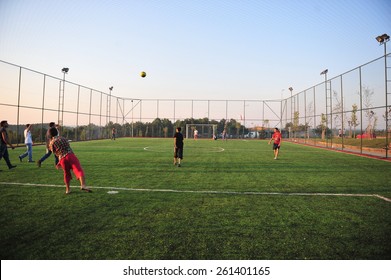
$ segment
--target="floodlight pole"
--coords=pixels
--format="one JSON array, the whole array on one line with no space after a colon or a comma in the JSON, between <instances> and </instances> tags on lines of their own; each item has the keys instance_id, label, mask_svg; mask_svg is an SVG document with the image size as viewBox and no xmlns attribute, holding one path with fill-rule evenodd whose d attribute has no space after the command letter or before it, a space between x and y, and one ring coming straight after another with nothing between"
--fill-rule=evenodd
<instances>
[{"instance_id":1,"label":"floodlight pole","mask_svg":"<svg viewBox=\"0 0 391 280\"><path fill-rule=\"evenodd\" d=\"M388 70L387 63L387 50L386 43L390 40L390 36L386 34L382 34L384 35L377 36L376 39L380 44L380 45L384 45L384 59L385 79L385 98L386 110L385 114L386 128L386 144L385 148L386 154L386 158L388 158L388 151L390 147L389 144L389 125L388 121L390 117L390 113L391 109L389 109L388 102L388 94L391 94L391 93L388 93L388 81L387 68Z\"/></svg>"},{"instance_id":2,"label":"floodlight pole","mask_svg":"<svg viewBox=\"0 0 391 280\"><path fill-rule=\"evenodd\" d=\"M134 127L133 120L134 122L133 115L134 117L133 112L133 99L131 100L132 106L132 123L131 128L132 138L135 136L133 135L134 129L133 131Z\"/></svg>"},{"instance_id":3,"label":"floodlight pole","mask_svg":"<svg viewBox=\"0 0 391 280\"><path fill-rule=\"evenodd\" d=\"M109 125L111 120L110 121L111 109L111 96L113 88L113 86L112 86L110 87L109 88L109 96L107 96L107 102L106 119L106 125L108 130L107 133L109 139L110 137L110 129Z\"/></svg>"},{"instance_id":4,"label":"floodlight pole","mask_svg":"<svg viewBox=\"0 0 391 280\"><path fill-rule=\"evenodd\" d=\"M328 147L327 135L328 123L328 104L327 87L327 77L328 69L326 69L319 74L325 76L325 88L326 112L326 129L325 127L326 146ZM330 101L331 99L331 92L330 94ZM330 106L331 108L331 104L330 102ZM322 120L321 121L322 123Z\"/></svg>"},{"instance_id":5,"label":"floodlight pole","mask_svg":"<svg viewBox=\"0 0 391 280\"><path fill-rule=\"evenodd\" d=\"M109 86L109 101L107 102L108 104L108 123L110 122L111 108L111 98L113 87L112 85L110 88Z\"/></svg>"},{"instance_id":6,"label":"floodlight pole","mask_svg":"<svg viewBox=\"0 0 391 280\"><path fill-rule=\"evenodd\" d=\"M389 35L388 38L388 39L384 41L384 54L385 72L385 93L386 111L386 150L385 148L386 154L386 158L388 158L389 142L389 123L388 121L390 117L390 112L388 104L388 88L387 61L387 50L386 43L389 39Z\"/></svg>"},{"instance_id":7,"label":"floodlight pole","mask_svg":"<svg viewBox=\"0 0 391 280\"><path fill-rule=\"evenodd\" d=\"M59 127L63 126L63 120L64 106L65 80L65 76L68 72L69 70L70 69L65 67L63 68L62 69L63 75L62 86L62 90L60 86L59 94L59 98L58 117L58 124L61 126Z\"/></svg>"},{"instance_id":8,"label":"floodlight pole","mask_svg":"<svg viewBox=\"0 0 391 280\"><path fill-rule=\"evenodd\" d=\"M293 99L292 94L293 88L291 87L289 87L289 89L291 93L291 124L290 129L289 138L292 138L292 134L293 118Z\"/></svg>"},{"instance_id":9,"label":"floodlight pole","mask_svg":"<svg viewBox=\"0 0 391 280\"><path fill-rule=\"evenodd\" d=\"M282 89L281 92L280 107L280 120L281 132L283 128L283 102L282 104L283 100L283 95L284 89Z\"/></svg>"}]
</instances>

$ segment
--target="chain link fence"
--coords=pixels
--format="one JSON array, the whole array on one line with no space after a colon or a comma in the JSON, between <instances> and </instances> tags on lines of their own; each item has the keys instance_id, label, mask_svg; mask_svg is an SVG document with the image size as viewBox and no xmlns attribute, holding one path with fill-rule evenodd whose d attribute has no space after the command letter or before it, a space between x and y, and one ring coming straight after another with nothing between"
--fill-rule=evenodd
<instances>
[{"instance_id":1,"label":"chain link fence","mask_svg":"<svg viewBox=\"0 0 391 280\"><path fill-rule=\"evenodd\" d=\"M118 137L172 137L176 126L185 127L188 123L203 124L216 124L220 133L226 128L232 138L244 138L249 137L251 131L262 130L270 134L270 128L280 125L280 100L210 100L188 99L131 99L113 95L111 89L105 92L67 81L65 72L63 78L54 77L46 74L4 61L0 61L0 88L1 92L0 109L0 118L8 121L10 125L9 133L12 143L23 143L23 131L26 123L34 124L33 137L35 142L43 142L47 127L49 122L56 122L60 127L61 134L71 140L79 141L111 138L112 129L115 128Z\"/></svg>"},{"instance_id":2,"label":"chain link fence","mask_svg":"<svg viewBox=\"0 0 391 280\"><path fill-rule=\"evenodd\" d=\"M325 76L325 81L306 90L300 92L282 101L281 116L284 130L288 132L288 138L292 141L313 145L365 154L389 157L391 133L391 99L389 75L389 68L387 64L388 54L328 80L326 70L320 74Z\"/></svg>"},{"instance_id":3,"label":"chain link fence","mask_svg":"<svg viewBox=\"0 0 391 280\"><path fill-rule=\"evenodd\" d=\"M218 135L225 129L230 138L269 138L274 127L281 128L284 138L301 143L367 154L389 157L390 139L391 96L388 75L389 68L387 64L388 54L328 80L326 71L322 71L325 81L301 92L294 94L291 87L291 97L280 100L209 100L187 99L131 99L113 95L111 87L105 92L67 81L65 71L62 78L55 77L24 67L0 60L0 118L10 123L9 135L13 143L24 145L23 132L26 123L34 124L33 137L35 143L44 142L46 130L49 122L55 122L60 125L60 131L62 135L74 141L105 139L111 138L114 127L118 137L172 137L176 126L186 127L186 124L216 124Z\"/></svg>"}]
</instances>

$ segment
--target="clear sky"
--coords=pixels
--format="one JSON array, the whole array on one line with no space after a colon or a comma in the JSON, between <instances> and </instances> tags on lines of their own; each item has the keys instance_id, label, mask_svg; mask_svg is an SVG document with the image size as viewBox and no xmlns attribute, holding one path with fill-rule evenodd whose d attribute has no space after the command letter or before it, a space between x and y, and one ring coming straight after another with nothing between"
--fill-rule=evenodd
<instances>
[{"instance_id":1,"label":"clear sky","mask_svg":"<svg viewBox=\"0 0 391 280\"><path fill-rule=\"evenodd\" d=\"M0 59L60 78L63 66L71 68L66 80L106 92L110 86L114 86L113 95L133 98L247 99L279 99L282 93L288 98L288 87L292 86L297 93L323 81L320 71L329 68L329 79L384 54L375 37L384 33L391 34L391 0L288 1L276 0L265 1L259 0L147 0L143 1L87 0L80 1L36 0L0 0ZM147 77L143 80L139 75L140 71L147 71Z\"/></svg>"}]
</instances>

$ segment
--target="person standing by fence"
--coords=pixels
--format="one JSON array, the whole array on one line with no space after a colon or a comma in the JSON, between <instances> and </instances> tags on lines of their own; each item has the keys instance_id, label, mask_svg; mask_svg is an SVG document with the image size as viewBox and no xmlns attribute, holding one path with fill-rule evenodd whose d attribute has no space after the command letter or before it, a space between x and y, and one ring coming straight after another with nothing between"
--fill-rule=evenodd
<instances>
[{"instance_id":1,"label":"person standing by fence","mask_svg":"<svg viewBox=\"0 0 391 280\"><path fill-rule=\"evenodd\" d=\"M116 128L113 127L112 130L112 138L110 139L115 140L116 140Z\"/></svg>"}]
</instances>

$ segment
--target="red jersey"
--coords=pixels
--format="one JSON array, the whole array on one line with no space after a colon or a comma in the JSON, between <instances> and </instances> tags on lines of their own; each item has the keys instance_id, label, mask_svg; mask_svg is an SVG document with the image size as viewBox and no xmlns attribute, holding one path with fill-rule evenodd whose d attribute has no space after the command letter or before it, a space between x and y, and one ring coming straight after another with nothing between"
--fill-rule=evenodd
<instances>
[{"instance_id":1,"label":"red jersey","mask_svg":"<svg viewBox=\"0 0 391 280\"><path fill-rule=\"evenodd\" d=\"M275 144L279 145L281 141L281 137L282 137L280 132L279 131L275 131L272 137L273 141L274 139L274 144Z\"/></svg>"}]
</instances>

